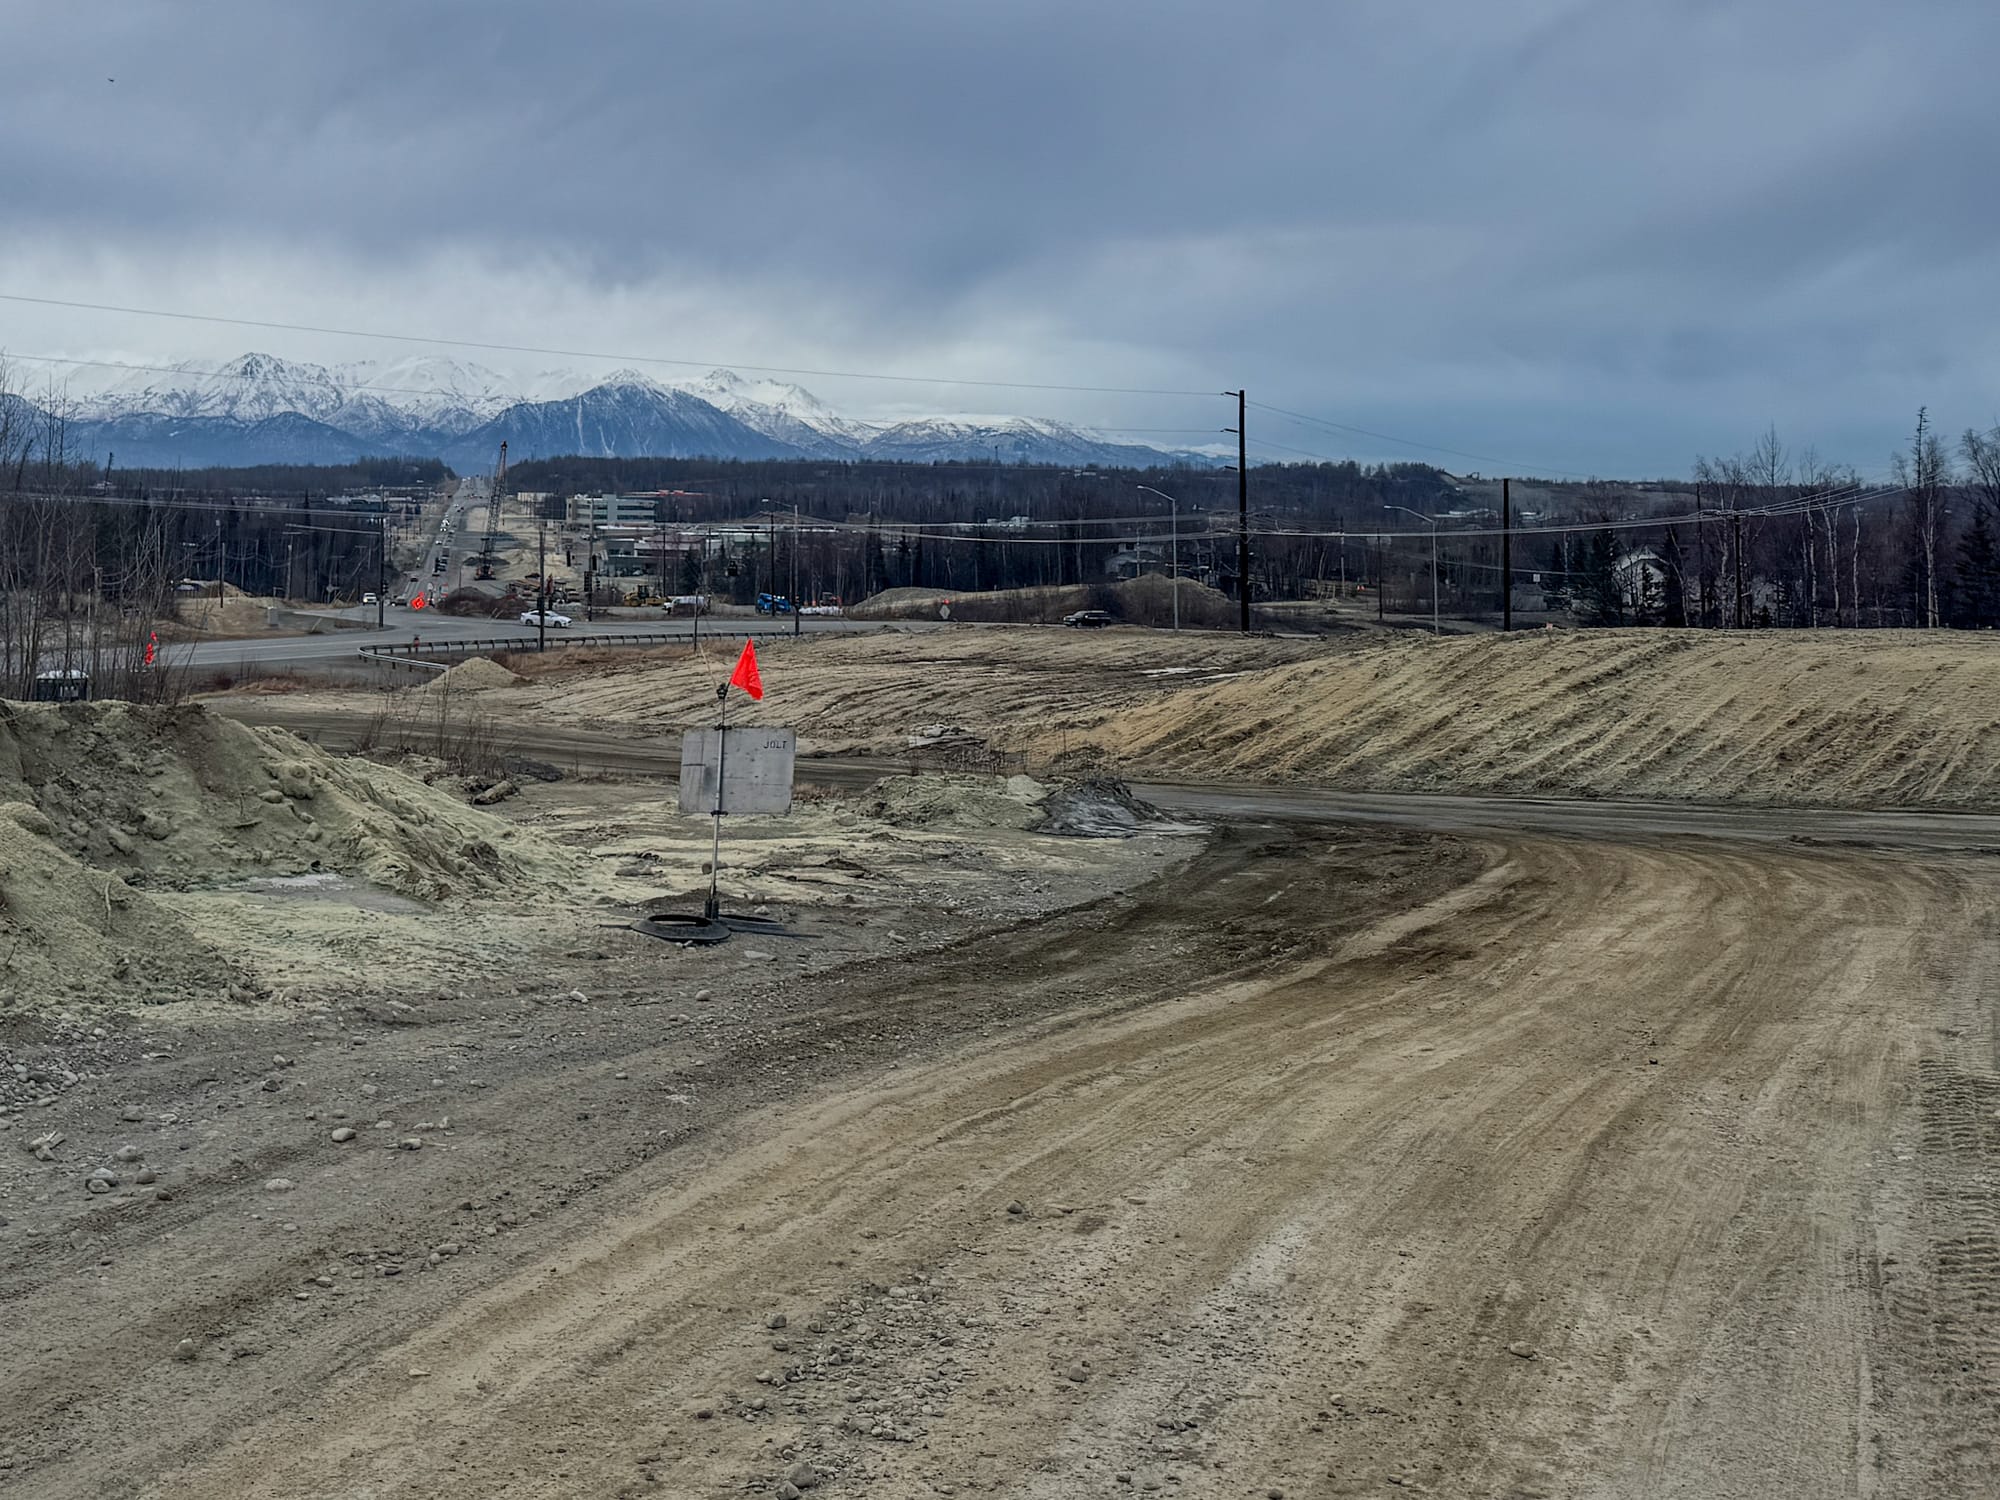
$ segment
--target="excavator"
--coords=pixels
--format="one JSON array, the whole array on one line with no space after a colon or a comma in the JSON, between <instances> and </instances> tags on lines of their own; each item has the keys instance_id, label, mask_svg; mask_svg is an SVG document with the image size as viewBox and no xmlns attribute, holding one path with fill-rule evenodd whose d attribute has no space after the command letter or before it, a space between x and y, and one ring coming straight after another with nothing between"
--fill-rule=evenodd
<instances>
[{"instance_id":1,"label":"excavator","mask_svg":"<svg viewBox=\"0 0 2000 1500\"><path fill-rule=\"evenodd\" d=\"M476 580L492 580L495 576L497 541L506 473L507 443L503 440L500 445L498 464L490 485L487 507L487 526L475 573Z\"/></svg>"}]
</instances>

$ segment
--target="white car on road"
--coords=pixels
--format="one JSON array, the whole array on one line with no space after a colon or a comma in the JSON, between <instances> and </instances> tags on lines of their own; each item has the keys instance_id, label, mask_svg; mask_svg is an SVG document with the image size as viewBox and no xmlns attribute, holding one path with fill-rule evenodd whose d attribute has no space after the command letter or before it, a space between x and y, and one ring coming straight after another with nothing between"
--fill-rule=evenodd
<instances>
[{"instance_id":1,"label":"white car on road","mask_svg":"<svg viewBox=\"0 0 2000 1500\"><path fill-rule=\"evenodd\" d=\"M519 619L521 624L529 626L546 626L554 628L569 627L572 622L571 617L551 611L541 611L531 610L520 614Z\"/></svg>"}]
</instances>

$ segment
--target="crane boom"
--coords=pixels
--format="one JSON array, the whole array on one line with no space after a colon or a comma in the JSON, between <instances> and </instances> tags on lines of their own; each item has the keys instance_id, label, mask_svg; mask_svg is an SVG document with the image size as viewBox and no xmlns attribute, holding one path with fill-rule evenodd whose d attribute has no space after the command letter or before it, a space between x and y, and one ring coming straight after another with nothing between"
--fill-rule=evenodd
<instances>
[{"instance_id":1,"label":"crane boom","mask_svg":"<svg viewBox=\"0 0 2000 1500\"><path fill-rule=\"evenodd\" d=\"M487 526L475 577L480 580L491 580L495 574L497 540L506 472L507 444L504 439L500 445L498 464L490 486L487 507Z\"/></svg>"}]
</instances>

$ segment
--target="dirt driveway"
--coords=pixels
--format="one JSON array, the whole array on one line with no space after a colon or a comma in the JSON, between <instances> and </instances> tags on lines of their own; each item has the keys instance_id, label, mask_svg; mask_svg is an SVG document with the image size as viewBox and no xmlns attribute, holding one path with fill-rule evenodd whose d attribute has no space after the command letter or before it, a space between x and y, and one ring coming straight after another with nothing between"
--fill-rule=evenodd
<instances>
[{"instance_id":1,"label":"dirt driveway","mask_svg":"<svg viewBox=\"0 0 2000 1500\"><path fill-rule=\"evenodd\" d=\"M1984 1496L2000 1490L2000 1240L1996 1240L1995 867L1990 858L1762 847L1713 840L1426 836L1269 823L1231 828L1173 878L914 962L881 959L806 977L699 1060L649 1017L484 1061L483 1134L366 1177L328 1148L296 1148L280 1233L260 1160L161 1227L135 1215L11 1263L0 1319L13 1482L35 1496L1093 1495ZM370 1042L419 1051L424 1033L400 1030Z\"/></svg>"}]
</instances>

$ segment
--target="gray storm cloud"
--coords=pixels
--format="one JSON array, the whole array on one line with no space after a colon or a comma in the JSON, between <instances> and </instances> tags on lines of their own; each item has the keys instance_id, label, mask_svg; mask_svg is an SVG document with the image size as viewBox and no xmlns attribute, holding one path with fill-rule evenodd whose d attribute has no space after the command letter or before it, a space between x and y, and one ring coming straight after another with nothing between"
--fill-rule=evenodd
<instances>
[{"instance_id":1,"label":"gray storm cloud","mask_svg":"<svg viewBox=\"0 0 2000 1500\"><path fill-rule=\"evenodd\" d=\"M707 357L1104 384L1249 384L1277 404L1427 441L1585 471L1681 472L1696 452L1741 446L1768 420L1827 453L1876 470L1920 401L1956 424L1993 421L2000 396L1993 262L2000 138L1987 72L2000 52L2000 7L1970 3L1557 4L1116 4L431 5L358 0L337 6L123 4L10 8L0 120L0 290L526 342L673 351L700 337ZM26 352L189 352L187 326L0 309L0 345ZM1085 421L1206 422L1212 413L1049 395L1028 405ZM1322 430L1274 426L1267 438L1318 452L1422 457ZM366 353L295 337L278 351L307 359ZM274 338L201 331L202 348L272 346Z\"/></svg>"}]
</instances>

